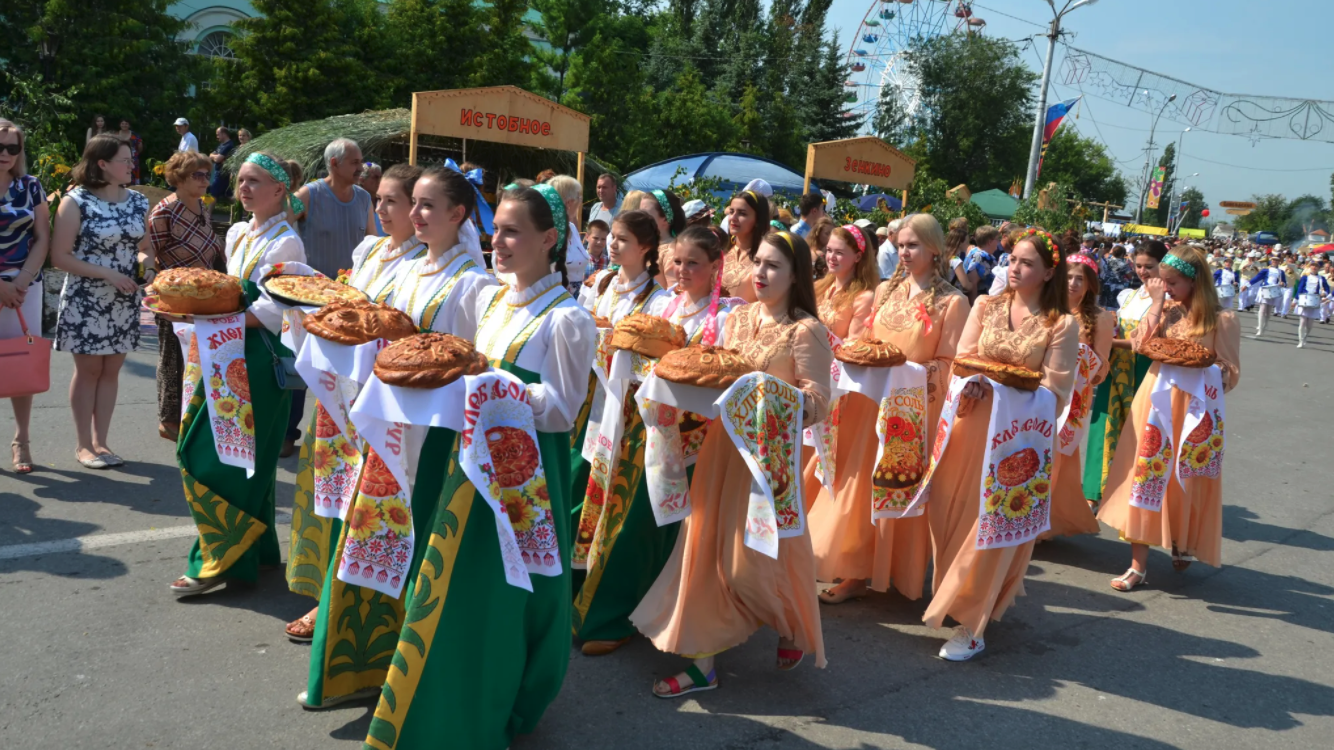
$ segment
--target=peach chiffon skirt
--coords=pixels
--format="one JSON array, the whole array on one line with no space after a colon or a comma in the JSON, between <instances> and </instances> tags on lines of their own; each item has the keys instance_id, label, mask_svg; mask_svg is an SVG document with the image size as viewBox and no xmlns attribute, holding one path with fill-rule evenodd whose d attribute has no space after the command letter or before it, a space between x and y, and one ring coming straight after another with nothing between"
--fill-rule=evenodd
<instances>
[{"instance_id":1,"label":"peach chiffon skirt","mask_svg":"<svg viewBox=\"0 0 1334 750\"><path fill-rule=\"evenodd\" d=\"M815 557L817 580L831 582L840 579L870 579L871 589L883 592L892 587L911 601L921 598L931 554L930 532L926 514L911 518L871 520L872 479L878 445L875 430L877 411L874 402L858 393L843 397L836 451L835 493L832 498L815 476L816 457L812 453L803 474L804 495L808 500L808 525Z\"/></svg>"},{"instance_id":2,"label":"peach chiffon skirt","mask_svg":"<svg viewBox=\"0 0 1334 750\"><path fill-rule=\"evenodd\" d=\"M661 573L629 619L661 651L697 658L716 654L743 643L765 624L815 658L816 667L826 666L818 600L815 590L815 563L809 534L779 540L777 560L743 545L751 472L718 421L710 427L700 452L691 488L692 508L683 525L671 555Z\"/></svg>"},{"instance_id":3,"label":"peach chiffon skirt","mask_svg":"<svg viewBox=\"0 0 1334 750\"><path fill-rule=\"evenodd\" d=\"M1212 567L1221 567L1222 519L1222 479L1190 478L1185 491L1174 475L1168 485L1160 513L1129 505L1133 471L1141 434L1149 414L1149 396L1158 373L1155 367L1140 387L1132 404L1130 418L1125 423L1118 448L1109 470L1107 487L1097 519L1117 530L1123 540L1171 550L1174 544L1182 555L1190 555ZM1175 389L1172 396L1174 446L1179 443L1190 396Z\"/></svg>"},{"instance_id":4,"label":"peach chiffon skirt","mask_svg":"<svg viewBox=\"0 0 1334 750\"><path fill-rule=\"evenodd\" d=\"M1023 579L1032 556L1034 542L999 549L977 550L976 543L980 505L980 488L992 398L990 393L978 401L967 416L957 418L947 447L933 478L927 510L935 557L933 595L922 620L932 627L942 627L947 616L967 627L976 636L982 636L990 620L999 620L1017 596L1024 595Z\"/></svg>"},{"instance_id":5,"label":"peach chiffon skirt","mask_svg":"<svg viewBox=\"0 0 1334 750\"><path fill-rule=\"evenodd\" d=\"M1083 476L1080 454L1080 448L1072 455L1056 453L1053 470L1051 504L1051 529L1039 537L1038 542L1058 536L1068 536L1100 533L1100 526L1084 495L1082 482Z\"/></svg>"}]
</instances>

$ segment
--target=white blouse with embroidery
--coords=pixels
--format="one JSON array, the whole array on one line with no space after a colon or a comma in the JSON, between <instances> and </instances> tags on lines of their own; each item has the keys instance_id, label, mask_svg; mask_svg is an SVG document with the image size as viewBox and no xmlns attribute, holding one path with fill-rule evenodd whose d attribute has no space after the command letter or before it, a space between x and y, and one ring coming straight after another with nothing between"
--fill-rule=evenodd
<instances>
[{"instance_id":1,"label":"white blouse with embroidery","mask_svg":"<svg viewBox=\"0 0 1334 750\"><path fill-rule=\"evenodd\" d=\"M386 237L367 236L353 251L352 258L353 264L350 285L365 292L378 302L385 302L392 293L397 269L405 263L424 257L428 251L427 245L414 236L408 238L401 246L391 247L392 238Z\"/></svg>"},{"instance_id":2,"label":"white blouse with embroidery","mask_svg":"<svg viewBox=\"0 0 1334 750\"><path fill-rule=\"evenodd\" d=\"M526 332L531 333L512 363L518 367L538 374L541 381L527 386L534 413L536 429L540 432L566 432L571 430L586 397L596 344L596 329L592 317L560 286L560 274L549 274L521 294L509 287L490 286L477 295L476 314L479 319L476 347L495 362L505 359L512 345ZM505 294L497 302L496 294Z\"/></svg>"},{"instance_id":3,"label":"white blouse with embroidery","mask_svg":"<svg viewBox=\"0 0 1334 750\"><path fill-rule=\"evenodd\" d=\"M227 271L230 275L259 284L261 269L282 262L306 262L306 255L303 243L296 231L287 223L285 214L279 214L256 226L254 221L236 223L229 228L226 238ZM250 310L263 326L275 334L281 331L283 312L281 307L261 296L251 305Z\"/></svg>"},{"instance_id":4,"label":"white blouse with embroidery","mask_svg":"<svg viewBox=\"0 0 1334 750\"><path fill-rule=\"evenodd\" d=\"M702 344L703 325L706 320L710 301L708 297L692 306L685 300L684 295L678 295L671 300L680 300L676 308L667 319L671 322L681 326L686 334L688 344ZM734 307L745 302L735 298L721 298L716 313L717 337L713 344L715 346L724 346L726 318Z\"/></svg>"},{"instance_id":5,"label":"white blouse with embroidery","mask_svg":"<svg viewBox=\"0 0 1334 750\"><path fill-rule=\"evenodd\" d=\"M432 264L429 255L398 265L392 285L393 291L387 303L407 313L421 329L455 335L471 341L476 337L480 313L477 306L478 296L488 287L497 286L497 281L483 268L478 267L463 244L457 244Z\"/></svg>"},{"instance_id":6,"label":"white blouse with embroidery","mask_svg":"<svg viewBox=\"0 0 1334 750\"><path fill-rule=\"evenodd\" d=\"M639 303L637 299L646 286L653 283L646 270L642 272L628 284L622 284L618 276L596 300L593 312L597 315L608 319L613 325L632 312L638 312L661 317L671 297L670 293L660 287L651 293L646 301Z\"/></svg>"}]
</instances>

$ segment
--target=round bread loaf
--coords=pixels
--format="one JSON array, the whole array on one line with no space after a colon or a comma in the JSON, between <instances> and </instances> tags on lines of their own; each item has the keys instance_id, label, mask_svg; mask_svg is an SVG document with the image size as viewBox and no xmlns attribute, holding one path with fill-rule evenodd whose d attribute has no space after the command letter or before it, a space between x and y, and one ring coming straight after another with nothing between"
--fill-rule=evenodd
<instances>
[{"instance_id":1,"label":"round bread loaf","mask_svg":"<svg viewBox=\"0 0 1334 750\"><path fill-rule=\"evenodd\" d=\"M367 300L337 300L304 317L303 326L311 334L336 343L355 346L379 339L394 341L418 334L418 329L410 317L400 310Z\"/></svg>"},{"instance_id":2,"label":"round bread loaf","mask_svg":"<svg viewBox=\"0 0 1334 750\"><path fill-rule=\"evenodd\" d=\"M263 280L263 285L273 297L290 304L310 306L322 306L338 300L366 299L367 295L360 290L332 279L316 276L288 275L276 275Z\"/></svg>"},{"instance_id":3,"label":"round bread loaf","mask_svg":"<svg viewBox=\"0 0 1334 750\"><path fill-rule=\"evenodd\" d=\"M601 329L612 329L613 327L610 320L601 316L593 315L596 328Z\"/></svg>"},{"instance_id":4,"label":"round bread loaf","mask_svg":"<svg viewBox=\"0 0 1334 750\"><path fill-rule=\"evenodd\" d=\"M907 360L906 355L892 344L875 339L862 339L844 342L833 349L834 358L847 364L874 367L894 367L904 364Z\"/></svg>"},{"instance_id":5,"label":"round bread loaf","mask_svg":"<svg viewBox=\"0 0 1334 750\"><path fill-rule=\"evenodd\" d=\"M977 374L981 374L998 383L1021 390L1034 391L1041 385L1041 373L1022 367L995 362L978 357L968 356L958 356L953 363L953 374L962 377L968 377Z\"/></svg>"},{"instance_id":6,"label":"round bread loaf","mask_svg":"<svg viewBox=\"0 0 1334 750\"><path fill-rule=\"evenodd\" d=\"M616 324L610 343L611 348L628 350L653 358L660 358L670 352L685 347L686 337L682 328L662 318L642 313L636 313L627 316Z\"/></svg>"},{"instance_id":7,"label":"round bread loaf","mask_svg":"<svg viewBox=\"0 0 1334 750\"><path fill-rule=\"evenodd\" d=\"M422 333L392 343L377 355L373 372L383 383L404 387L430 389L446 386L466 375L478 375L490 368L485 356L476 350L470 342L457 336L437 333Z\"/></svg>"},{"instance_id":8,"label":"round bread loaf","mask_svg":"<svg viewBox=\"0 0 1334 750\"><path fill-rule=\"evenodd\" d=\"M728 388L739 378L758 369L749 359L735 350L711 346L693 345L667 353L656 365L654 371L657 376L670 382L709 388L722 389Z\"/></svg>"},{"instance_id":9,"label":"round bread loaf","mask_svg":"<svg viewBox=\"0 0 1334 750\"><path fill-rule=\"evenodd\" d=\"M239 280L226 274L207 269L193 268L176 268L162 271L156 277L148 291L158 297L158 306L161 311L185 315L221 315L237 312L243 308L243 290Z\"/></svg>"},{"instance_id":10,"label":"round bread loaf","mask_svg":"<svg viewBox=\"0 0 1334 750\"><path fill-rule=\"evenodd\" d=\"M1153 338L1142 347L1141 353L1153 360L1166 364L1192 368L1205 368L1214 365L1217 359L1215 352L1195 342L1183 339Z\"/></svg>"}]
</instances>

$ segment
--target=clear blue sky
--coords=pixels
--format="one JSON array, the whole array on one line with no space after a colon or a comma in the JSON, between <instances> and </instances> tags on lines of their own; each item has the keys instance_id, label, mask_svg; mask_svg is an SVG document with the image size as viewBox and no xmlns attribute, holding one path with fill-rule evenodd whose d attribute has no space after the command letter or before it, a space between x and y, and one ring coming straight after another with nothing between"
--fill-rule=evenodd
<instances>
[{"instance_id":1,"label":"clear blue sky","mask_svg":"<svg viewBox=\"0 0 1334 750\"><path fill-rule=\"evenodd\" d=\"M1103 0L1067 15L1063 28L1075 34L1067 42L1077 47L1201 86L1228 93L1334 100L1334 79L1330 75L1330 36L1334 29L1334 3L1311 0ZM1248 200L1253 194L1280 193L1292 198L1308 192L1330 200L1330 176L1334 169L1334 143L1290 140L1264 140L1253 146L1247 138L1192 130L1184 135L1179 174L1201 173L1187 183L1199 187L1213 208L1213 219L1225 218L1216 205L1219 200ZM1064 124L1105 143L1123 172L1133 183L1141 174L1151 115L1099 99L1085 99L1078 120ZM1036 26L1001 15L1006 14L1038 23L1047 23L1052 15L1045 0L982 0L973 3L974 15L987 19L986 34L1017 40L1041 32ZM845 49L869 6L891 7L876 0L833 0L830 16ZM1155 135L1158 151L1185 127L1163 119ZM1022 58L1040 72L1047 41L1041 37ZM1078 96L1078 90L1053 84L1049 101ZM1064 52L1058 46L1055 60L1058 67ZM936 4L943 0L916 0Z\"/></svg>"}]
</instances>

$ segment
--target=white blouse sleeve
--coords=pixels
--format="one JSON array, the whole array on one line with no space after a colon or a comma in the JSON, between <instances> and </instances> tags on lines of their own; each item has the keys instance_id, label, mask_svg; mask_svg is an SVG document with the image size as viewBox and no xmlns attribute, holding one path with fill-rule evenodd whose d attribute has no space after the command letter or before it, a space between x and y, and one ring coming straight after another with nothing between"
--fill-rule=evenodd
<instances>
[{"instance_id":1,"label":"white blouse sleeve","mask_svg":"<svg viewBox=\"0 0 1334 750\"><path fill-rule=\"evenodd\" d=\"M306 257L301 239L292 232L276 239L267 247L262 262L257 264L252 281L258 285L260 272L264 267L282 262L306 262ZM281 332L283 316L283 309L271 300L262 295L254 301L249 309L265 328L276 334Z\"/></svg>"},{"instance_id":2,"label":"white blouse sleeve","mask_svg":"<svg viewBox=\"0 0 1334 750\"><path fill-rule=\"evenodd\" d=\"M457 316L452 325L452 334L470 341L475 341L480 318L478 301L483 296L482 292L489 287L498 286L498 282L489 274L483 271L474 273L470 271L463 276L454 292L460 296L457 302Z\"/></svg>"},{"instance_id":3,"label":"white blouse sleeve","mask_svg":"<svg viewBox=\"0 0 1334 750\"><path fill-rule=\"evenodd\" d=\"M528 390L534 413L536 429L540 432L564 432L573 429L576 417L586 398L596 345L596 329L593 319L586 311L573 306L561 306L550 312L551 319L546 323L549 339L547 353L539 373L541 382L529 385Z\"/></svg>"},{"instance_id":4,"label":"white blouse sleeve","mask_svg":"<svg viewBox=\"0 0 1334 750\"><path fill-rule=\"evenodd\" d=\"M657 317L665 317L665 312L673 297L671 293L664 290L659 290L653 294L644 306L642 312Z\"/></svg>"},{"instance_id":5,"label":"white blouse sleeve","mask_svg":"<svg viewBox=\"0 0 1334 750\"><path fill-rule=\"evenodd\" d=\"M571 222L568 230L569 234L565 264L568 278L572 282L582 282L586 275L590 259L581 239L576 226Z\"/></svg>"},{"instance_id":6,"label":"white blouse sleeve","mask_svg":"<svg viewBox=\"0 0 1334 750\"><path fill-rule=\"evenodd\" d=\"M352 263L351 268L355 270L359 267L372 248L383 238L378 236L367 236L352 250Z\"/></svg>"}]
</instances>

